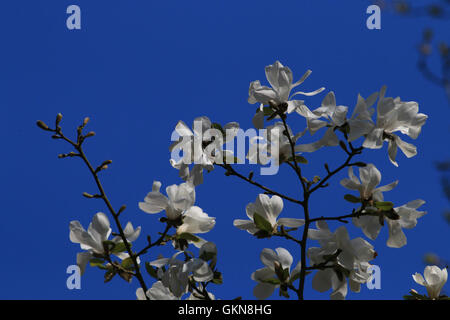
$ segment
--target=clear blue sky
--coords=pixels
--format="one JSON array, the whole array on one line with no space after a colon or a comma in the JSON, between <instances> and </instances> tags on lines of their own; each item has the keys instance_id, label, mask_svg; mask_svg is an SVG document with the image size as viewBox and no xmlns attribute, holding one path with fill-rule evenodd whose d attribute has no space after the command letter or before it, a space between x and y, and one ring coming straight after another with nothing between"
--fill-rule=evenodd
<instances>
[{"instance_id":1,"label":"clear blue sky","mask_svg":"<svg viewBox=\"0 0 450 320\"><path fill-rule=\"evenodd\" d=\"M410 160L398 153L399 169L389 163L386 150L364 152L359 160L375 163L383 175L382 185L399 178L400 184L385 197L399 205L421 197L428 202L422 207L428 211L415 229L406 231L408 245L401 249L386 248L387 229L383 229L374 245L379 254L374 262L382 269L382 289L370 291L364 286L360 294L349 293L348 299L399 299L412 288L424 290L413 282L411 274L423 271L422 255L430 250L449 258L449 228L440 215L448 204L439 185L439 176L432 165L435 161L449 156L449 108L442 90L426 81L416 69L416 48L424 25L434 26L440 38L449 40L448 22L433 22L423 18L412 20L388 14L382 14L382 29L377 31L365 29L367 1L307 1L103 1L4 1L0 6L0 96L2 151L0 175L2 256L0 266L0 299L134 299L137 281L130 285L118 278L103 285L103 273L90 267L82 279L82 290L66 289L66 267L74 263L79 247L69 241L69 221L79 219L86 228L95 212L107 210L100 201L83 199L81 192L95 192L94 183L82 163L76 159L57 160L57 154L70 151L67 145L54 140L34 126L37 118L52 123L58 111L64 114L63 127L68 134L86 115L92 118L89 126L98 135L85 146L92 161L111 159L115 162L101 178L114 206L129 205L122 217L142 226L144 235L162 231L157 219L140 211L137 205L151 189L153 180L161 180L164 186L180 182L178 172L169 165L170 134L179 119L190 124L195 117L205 115L218 122L238 121L243 128L249 128L255 107L247 104L248 84L255 79L264 80L264 67L278 60L292 69L297 80L308 68L314 72L302 88L306 91L322 86L335 91L338 103L354 107L358 92L366 97L386 83L389 95L419 102L420 110L430 116L416 144L419 154ZM228 299L240 296L251 300L254 283L250 278L251 273L262 266L258 255L263 248L283 246L292 250L296 263L300 254L297 249L279 240L258 240L232 226L232 220L245 218L245 205L254 201L259 191L232 177L224 177L222 169L218 168L205 177L205 183L197 188L197 204L211 216L217 217L217 225L206 237L216 243L219 249L219 265L223 273L224 285L210 287L219 298ZM341 198L348 192L337 183L345 175L343 171L328 189L316 194L312 201L312 216L349 213L352 207ZM345 156L335 148L306 155L310 162L304 170L310 177L324 174L323 161L335 166ZM282 168L278 177L264 177L260 180L296 197L298 185L288 168ZM78 4L82 11L82 31L66 30L66 9L69 4ZM328 294L313 292L308 280L306 298L328 299ZM298 209L285 203L284 217L301 217ZM324 95L308 99L310 107L317 107ZM299 116L293 127L300 130L305 124ZM350 227L352 237L363 236L360 230ZM137 241L137 246L145 246L145 235ZM154 251L146 259L153 260L158 255Z\"/></svg>"}]
</instances>

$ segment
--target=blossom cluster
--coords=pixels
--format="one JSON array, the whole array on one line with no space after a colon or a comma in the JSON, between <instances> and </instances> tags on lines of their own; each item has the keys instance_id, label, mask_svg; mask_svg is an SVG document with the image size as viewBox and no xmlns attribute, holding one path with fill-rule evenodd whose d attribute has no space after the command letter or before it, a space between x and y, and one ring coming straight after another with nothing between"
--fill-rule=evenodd
<instances>
[{"instance_id":1,"label":"blossom cluster","mask_svg":"<svg viewBox=\"0 0 450 320\"><path fill-rule=\"evenodd\" d=\"M291 69L277 61L264 69L269 86L262 85L259 79L250 83L248 103L258 105L252 120L255 129L266 129L267 135L253 137L246 157L251 163L263 165L272 159L276 166L288 165L295 171L302 185L304 198L296 199L283 195L254 181L252 172L248 177L238 173L233 165L239 160L230 145L242 130L237 122L231 122L223 126L204 116L195 119L191 130L182 120L177 123L172 140L170 165L177 170L183 182L166 187L164 195L161 191L162 182L154 181L152 189L139 204L140 210L151 215L166 212L159 220L167 226L158 243L149 243L149 247L171 243L176 253L170 258L160 257L144 265L155 281L150 289L139 288L136 293L139 299L216 299L206 286L210 283L221 284L222 276L217 267L217 249L215 244L202 237L215 226L216 220L196 205L196 187L204 182L203 171L213 171L217 166L224 168L226 175L236 176L263 189L245 208L247 219L234 219L234 226L256 238L280 237L298 244L302 254L292 269L294 257L287 249L280 247L274 249L264 248L259 256L264 266L249 275L256 283L253 294L260 299L270 298L277 288L280 296L289 297L290 289L303 299L304 277L313 272L312 287L321 293L331 290L330 299L345 299L348 291L359 292L362 285L371 278L371 263L378 254L369 240L375 240L386 224L389 235L386 245L393 248L400 248L406 245L407 239L403 229L412 229L427 212L417 210L426 202L418 198L400 206L384 199L384 194L397 186L398 180L380 187L381 173L374 164L349 161L365 149L379 149L387 142L388 159L397 167L397 148L408 158L417 155L417 147L401 139L400 134L417 139L428 116L419 112L418 103L386 96L386 86L366 98L359 95L350 117L349 107L338 104L334 92L327 92L319 108L311 109L300 97L314 96L324 91L323 87L311 92L295 91L311 74L310 69L295 83ZM70 223L70 240L79 244L84 251L77 256L77 262L83 272L87 263L105 270L110 274L119 274L126 279L136 271L136 266L130 263L130 256L126 252L122 237L117 236L110 240L111 230L109 221L105 214L97 213L86 232L77 220ZM345 167L349 176L340 181L341 186L356 193L343 197L355 205L351 214L338 217L309 216L307 212L309 196L317 190L328 185L324 183ZM307 162L304 155L326 147L340 146L348 156L348 160L336 170L330 170L326 164L327 175L324 180L317 176L309 182L302 174L302 166ZM437 298L447 278L447 270L425 269L425 278L418 274L414 275L414 281L427 287L430 298ZM342 221L349 218L368 240L361 237L351 238L345 224L331 232L327 221ZM291 201L303 207L305 214L296 219L294 212L281 216L285 201ZM129 222L123 232L129 245L137 239L141 231ZM296 134L287 123L288 119L304 119L307 127ZM301 143L305 134L315 135L322 131L322 136L312 143ZM318 242L318 246L308 246L307 240ZM199 249L197 255L192 252L190 244ZM361 137L361 147L352 145ZM112 255L122 259L121 263L113 261ZM297 238L293 235L298 231L304 236ZM140 253L133 257L140 264ZM354 172L355 167L359 170L359 178ZM181 156L174 157L175 152L182 152ZM316 228L310 228L314 221Z\"/></svg>"}]
</instances>

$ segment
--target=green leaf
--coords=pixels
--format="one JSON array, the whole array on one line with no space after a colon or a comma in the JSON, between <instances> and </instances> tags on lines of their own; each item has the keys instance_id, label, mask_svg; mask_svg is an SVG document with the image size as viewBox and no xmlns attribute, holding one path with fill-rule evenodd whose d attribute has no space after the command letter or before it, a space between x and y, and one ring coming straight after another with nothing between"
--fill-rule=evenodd
<instances>
[{"instance_id":1,"label":"green leaf","mask_svg":"<svg viewBox=\"0 0 450 320\"><path fill-rule=\"evenodd\" d=\"M345 196L344 194L344 199L352 203L360 203L361 201L361 199L355 196L350 194L346 194Z\"/></svg>"},{"instance_id":2,"label":"green leaf","mask_svg":"<svg viewBox=\"0 0 450 320\"><path fill-rule=\"evenodd\" d=\"M124 243L125 242L120 242L115 245L115 246L111 251L111 253L115 254L126 251L126 247ZM131 244L130 245L131 247Z\"/></svg>"},{"instance_id":3,"label":"green leaf","mask_svg":"<svg viewBox=\"0 0 450 320\"><path fill-rule=\"evenodd\" d=\"M263 107L264 116L271 116L274 112L272 108L270 107Z\"/></svg>"},{"instance_id":4,"label":"green leaf","mask_svg":"<svg viewBox=\"0 0 450 320\"><path fill-rule=\"evenodd\" d=\"M114 249L116 245L116 243L110 240L106 240L102 242L104 249L110 251Z\"/></svg>"},{"instance_id":5,"label":"green leaf","mask_svg":"<svg viewBox=\"0 0 450 320\"><path fill-rule=\"evenodd\" d=\"M119 276L123 279L128 282L131 282L133 275L127 272L121 271L119 271Z\"/></svg>"},{"instance_id":6,"label":"green leaf","mask_svg":"<svg viewBox=\"0 0 450 320\"><path fill-rule=\"evenodd\" d=\"M289 273L290 275L289 268L285 268L283 271L282 280L284 283L288 278L289 280Z\"/></svg>"},{"instance_id":7,"label":"green leaf","mask_svg":"<svg viewBox=\"0 0 450 320\"><path fill-rule=\"evenodd\" d=\"M406 300L430 300L430 298L424 295L422 295L413 290L409 291L410 295L405 295L403 298Z\"/></svg>"},{"instance_id":8,"label":"green leaf","mask_svg":"<svg viewBox=\"0 0 450 320\"><path fill-rule=\"evenodd\" d=\"M89 261L91 267L99 267L101 269L106 270L108 269L104 264L105 261L102 259L94 258Z\"/></svg>"},{"instance_id":9,"label":"green leaf","mask_svg":"<svg viewBox=\"0 0 450 320\"><path fill-rule=\"evenodd\" d=\"M149 262L146 262L145 265L146 270L150 276L156 279L158 279L157 273L157 269L155 267L151 266Z\"/></svg>"},{"instance_id":10,"label":"green leaf","mask_svg":"<svg viewBox=\"0 0 450 320\"><path fill-rule=\"evenodd\" d=\"M128 269L134 265L133 261L131 257L128 257L122 261L121 265L123 268Z\"/></svg>"},{"instance_id":11,"label":"green leaf","mask_svg":"<svg viewBox=\"0 0 450 320\"><path fill-rule=\"evenodd\" d=\"M279 279L272 278L268 279L260 280L261 282L270 284L275 285L279 285L281 283Z\"/></svg>"},{"instance_id":12,"label":"green leaf","mask_svg":"<svg viewBox=\"0 0 450 320\"><path fill-rule=\"evenodd\" d=\"M223 280L222 273L218 271L216 271L214 272L214 276L212 282L212 283L217 284L222 284L223 282Z\"/></svg>"},{"instance_id":13,"label":"green leaf","mask_svg":"<svg viewBox=\"0 0 450 320\"><path fill-rule=\"evenodd\" d=\"M200 240L199 238L194 235L190 233L182 233L177 236L179 237L177 238L182 239L195 242L199 242Z\"/></svg>"},{"instance_id":14,"label":"green leaf","mask_svg":"<svg viewBox=\"0 0 450 320\"><path fill-rule=\"evenodd\" d=\"M255 212L253 216L253 220L257 228L261 230L265 231L271 234L273 230L273 228L271 224L264 218L259 214Z\"/></svg>"},{"instance_id":15,"label":"green leaf","mask_svg":"<svg viewBox=\"0 0 450 320\"><path fill-rule=\"evenodd\" d=\"M375 207L383 211L388 211L392 209L394 205L392 202L386 201L378 201L374 203Z\"/></svg>"},{"instance_id":16,"label":"green leaf","mask_svg":"<svg viewBox=\"0 0 450 320\"><path fill-rule=\"evenodd\" d=\"M114 270L110 270L106 272L104 276L104 283L106 283L112 280L112 279L115 275L116 274Z\"/></svg>"},{"instance_id":17,"label":"green leaf","mask_svg":"<svg viewBox=\"0 0 450 320\"><path fill-rule=\"evenodd\" d=\"M302 156L298 155L295 156L295 161L298 163L304 164L308 164L308 160ZM294 157L291 157L287 160L289 161L293 161L294 159Z\"/></svg>"}]
</instances>

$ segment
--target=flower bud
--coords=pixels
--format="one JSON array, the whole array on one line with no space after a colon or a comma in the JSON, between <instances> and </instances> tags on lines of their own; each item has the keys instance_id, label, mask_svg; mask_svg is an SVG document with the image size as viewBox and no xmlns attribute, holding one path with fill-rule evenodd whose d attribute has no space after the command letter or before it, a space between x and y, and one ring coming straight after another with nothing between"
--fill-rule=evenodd
<instances>
[{"instance_id":1,"label":"flower bud","mask_svg":"<svg viewBox=\"0 0 450 320\"><path fill-rule=\"evenodd\" d=\"M93 131L91 131L85 135L86 138L90 137L95 136L95 132Z\"/></svg>"},{"instance_id":2,"label":"flower bud","mask_svg":"<svg viewBox=\"0 0 450 320\"><path fill-rule=\"evenodd\" d=\"M58 113L56 119L56 125L57 125L61 122L62 118L63 117L61 113Z\"/></svg>"},{"instance_id":3,"label":"flower bud","mask_svg":"<svg viewBox=\"0 0 450 320\"><path fill-rule=\"evenodd\" d=\"M49 128L43 121L39 120L38 119L37 123L36 123L38 127L42 129L47 131L50 130Z\"/></svg>"}]
</instances>

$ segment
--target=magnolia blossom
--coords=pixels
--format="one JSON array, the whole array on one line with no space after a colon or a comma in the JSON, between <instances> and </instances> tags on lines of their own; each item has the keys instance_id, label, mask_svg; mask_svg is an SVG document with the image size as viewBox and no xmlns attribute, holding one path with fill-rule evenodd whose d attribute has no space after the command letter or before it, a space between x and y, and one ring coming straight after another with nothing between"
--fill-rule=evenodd
<instances>
[{"instance_id":1,"label":"magnolia blossom","mask_svg":"<svg viewBox=\"0 0 450 320\"><path fill-rule=\"evenodd\" d=\"M213 279L214 274L210 267L204 260L196 258L192 258L187 261L178 260L176 257L184 252L182 251L175 253L171 258L159 258L149 264L158 268L157 274L163 286L169 289L172 294L176 297L179 298L188 291L189 276L192 275L193 279L198 282L207 282ZM161 268L165 266L165 271Z\"/></svg>"},{"instance_id":2,"label":"magnolia blossom","mask_svg":"<svg viewBox=\"0 0 450 320\"><path fill-rule=\"evenodd\" d=\"M345 178L340 181L340 184L344 187L351 190L359 191L360 197L362 201L365 200L383 201L383 193L391 190L398 184L398 180L391 183L387 185L381 187L377 187L381 181L381 174L379 170L372 164L368 164L364 167L359 167L359 173L360 181L354 174L352 165L349 167L348 172L349 178Z\"/></svg>"},{"instance_id":3,"label":"magnolia blossom","mask_svg":"<svg viewBox=\"0 0 450 320\"><path fill-rule=\"evenodd\" d=\"M201 208L196 206L192 206L182 214L182 224L177 227L176 233L179 235L185 233L195 234L208 232L214 227L216 222L214 217L209 217ZM189 239L188 242L193 244L200 249L207 241L197 236L195 237L199 240L194 241Z\"/></svg>"},{"instance_id":4,"label":"magnolia blossom","mask_svg":"<svg viewBox=\"0 0 450 320\"><path fill-rule=\"evenodd\" d=\"M266 77L271 87L261 86L259 79L250 83L248 102L252 104L257 103L268 104L269 100L273 100L277 103L288 103L290 109L295 109L295 101L288 101L296 95L312 96L321 92L325 89L323 87L312 92L304 92L298 91L291 95L292 89L303 83L309 76L312 70L308 70L299 81L293 83L293 75L291 70L287 66L283 66L278 60L272 65L266 66L265 69Z\"/></svg>"},{"instance_id":5,"label":"magnolia blossom","mask_svg":"<svg viewBox=\"0 0 450 320\"><path fill-rule=\"evenodd\" d=\"M329 92L323 100L321 106L313 111L311 111L305 106L298 107L296 112L303 116L307 119L307 127L310 133L313 134L321 128L326 126L328 128L323 137L314 143L296 146L296 151L307 152L313 152L324 146L336 146L339 144L339 140L335 133L335 129L342 126L346 123L346 118L348 107L344 106L337 106L334 92ZM325 120L320 120L321 117Z\"/></svg>"},{"instance_id":6,"label":"magnolia blossom","mask_svg":"<svg viewBox=\"0 0 450 320\"><path fill-rule=\"evenodd\" d=\"M87 231L84 229L79 221L71 221L69 226L70 230L70 240L74 243L79 243L81 248L86 251L77 254L77 264L80 268L81 274L83 274L87 264L91 258L93 258L94 254L101 255L105 255L105 249L104 242L107 241L111 233L110 223L108 218L104 213L100 212L94 216L92 221L89 226ZM128 242L132 242L136 240L140 234L141 231L141 227L134 229L132 223L128 222L124 231L125 236ZM122 252L114 254L123 260L128 257L127 253ZM122 237L117 236L110 241L116 244L122 241Z\"/></svg>"},{"instance_id":7,"label":"magnolia blossom","mask_svg":"<svg viewBox=\"0 0 450 320\"><path fill-rule=\"evenodd\" d=\"M178 122L175 128L175 133L180 137L168 148L172 153L172 157L170 160L171 165L180 171L180 176L184 181L189 181L195 185L203 183L203 168L210 172L214 167L214 163L223 163L224 156L229 163L234 159L232 151L223 149L223 144L232 141L236 135L239 129L239 124L236 122L230 122L223 127L223 132L219 129L214 127L210 119L205 116L194 119L193 131L182 121ZM175 156L174 152L181 149L184 155L180 158ZM194 163L194 167L190 172L189 165Z\"/></svg>"},{"instance_id":8,"label":"magnolia blossom","mask_svg":"<svg viewBox=\"0 0 450 320\"><path fill-rule=\"evenodd\" d=\"M290 269L293 262L293 257L286 249L279 247L274 251L271 249L265 248L261 253L260 258L265 267L257 270L251 275L251 279L258 282L253 291L254 295L259 299L265 299L271 296L276 288L280 287L280 283L287 283L300 273L301 265L300 261L291 273ZM284 273L284 270L287 270L286 279L279 279L277 274Z\"/></svg>"},{"instance_id":9,"label":"magnolia blossom","mask_svg":"<svg viewBox=\"0 0 450 320\"><path fill-rule=\"evenodd\" d=\"M421 127L426 123L427 115L418 112L419 108L418 103L413 101L409 102L401 101L399 97L395 99L388 97L384 97L386 89L384 86L380 92L380 97L377 106L377 119L375 128L368 134L363 144L365 148L377 149L382 147L384 141L388 141L388 153L390 161L396 166L399 166L395 160L397 152L397 147L401 149L404 154L409 158L415 156L417 153L416 147L400 139L400 137L393 133L398 131L407 135L413 139L417 138L421 131Z\"/></svg>"},{"instance_id":10,"label":"magnolia blossom","mask_svg":"<svg viewBox=\"0 0 450 320\"><path fill-rule=\"evenodd\" d=\"M350 289L355 292L359 292L361 283L365 283L370 278L370 274L369 270L370 266L369 261L375 258L376 254L371 244L361 238L350 239L346 227L342 226L332 233L329 229L326 221L316 221L317 229L310 229L308 236L309 238L318 241L321 247L312 247L308 249L308 256L313 264L320 264L327 261L326 268L317 271L313 279L312 285L314 289L320 292L328 291L331 287L332 291L330 299L345 299L348 290L346 277L349 279ZM336 259L327 260L334 255Z\"/></svg>"},{"instance_id":11,"label":"magnolia blossom","mask_svg":"<svg viewBox=\"0 0 450 320\"><path fill-rule=\"evenodd\" d=\"M365 99L359 94L357 99L357 103L354 110L351 118L346 121L349 127L348 141L352 142L362 136L366 135L373 130L374 126L375 126L372 120L372 116L375 111L372 107L376 100L378 96L378 92L375 92L366 99Z\"/></svg>"},{"instance_id":12,"label":"magnolia blossom","mask_svg":"<svg viewBox=\"0 0 450 320\"><path fill-rule=\"evenodd\" d=\"M448 275L447 268L440 269L438 266L427 266L424 271L424 278L420 273L416 273L412 276L415 282L421 285L426 287L429 298L434 299L438 299L441 291L443 287L447 281Z\"/></svg>"},{"instance_id":13,"label":"magnolia blossom","mask_svg":"<svg viewBox=\"0 0 450 320\"><path fill-rule=\"evenodd\" d=\"M425 201L418 199L399 207L393 209L397 216L395 220L385 216L381 217L383 221L387 222L389 233L389 237L386 243L388 247L396 248L400 248L407 244L407 240L402 228L411 229L417 225L417 219L426 214L426 211L417 211L416 209L423 205ZM379 216L374 216L368 215L355 218L353 220L354 225L361 228L365 235L372 240L376 239L381 229L380 218Z\"/></svg>"},{"instance_id":14,"label":"magnolia blossom","mask_svg":"<svg viewBox=\"0 0 450 320\"><path fill-rule=\"evenodd\" d=\"M153 183L152 191L148 193L143 202L139 202L139 208L143 211L151 214L158 213L164 210L166 211L167 218L170 220L175 220L181 217L182 213L192 207L195 201L195 189L193 185L189 183L183 183L179 185L171 185L166 188L167 197L160 193L161 182L155 180Z\"/></svg>"},{"instance_id":15,"label":"magnolia blossom","mask_svg":"<svg viewBox=\"0 0 450 320\"><path fill-rule=\"evenodd\" d=\"M295 144L298 139L302 137L305 132L301 132L295 135L294 136L289 126L287 126L289 138L285 133L285 125L281 122L276 122L276 123L266 128L264 137L255 137L251 139L251 143L247 157L251 163L258 163L264 165L268 164L271 159L275 161L275 165L277 166L286 161L293 158L292 153L292 148L289 139Z\"/></svg>"},{"instance_id":16,"label":"magnolia blossom","mask_svg":"<svg viewBox=\"0 0 450 320\"><path fill-rule=\"evenodd\" d=\"M419 199L406 203L402 206L394 208L394 210L400 218L396 220L386 219L389 229L389 238L387 241L387 246L392 247L399 248L403 246L407 243L406 237L403 232L401 228L410 229L414 228L417 224L417 219L423 216L428 212L422 211L415 210L423 205L426 201Z\"/></svg>"},{"instance_id":17,"label":"magnolia blossom","mask_svg":"<svg viewBox=\"0 0 450 320\"><path fill-rule=\"evenodd\" d=\"M321 92L326 88L321 88L311 92L304 92L298 91L291 95L291 90L303 83L307 79L311 73L309 69L298 82L293 83L293 75L291 70L287 66L283 66L278 60L272 65L266 66L265 71L267 80L272 87L262 86L259 80L254 81L250 83L248 102L252 104L257 103L261 104L254 117L253 122L256 128L259 129L263 128L264 114L262 106L268 104L270 100L273 100L276 104L287 103L287 112L290 113L304 104L304 100L291 100L294 96L299 95L312 96Z\"/></svg>"},{"instance_id":18,"label":"magnolia blossom","mask_svg":"<svg viewBox=\"0 0 450 320\"><path fill-rule=\"evenodd\" d=\"M254 203L249 203L246 207L246 213L250 220L242 220L240 219L234 220L234 226L242 230L245 230L251 234L255 234L260 230L255 223L254 218L255 213L268 222L271 227L271 231L276 231L277 226L296 227L302 226L306 222L302 219L288 218L277 219L283 208L283 201L278 195L274 195L270 198L265 194L259 194ZM268 229L264 231L270 232Z\"/></svg>"}]
</instances>

